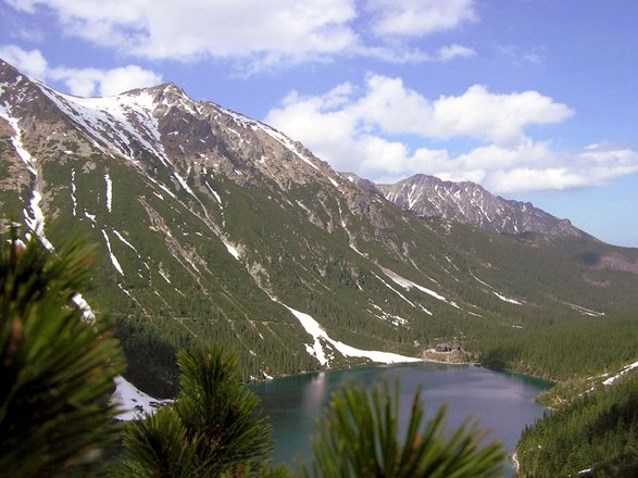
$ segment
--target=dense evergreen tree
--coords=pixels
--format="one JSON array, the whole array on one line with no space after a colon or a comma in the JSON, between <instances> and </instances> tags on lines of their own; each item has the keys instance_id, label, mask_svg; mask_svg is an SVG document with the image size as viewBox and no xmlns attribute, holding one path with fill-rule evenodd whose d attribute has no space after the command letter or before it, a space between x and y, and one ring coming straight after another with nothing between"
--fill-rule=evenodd
<instances>
[{"instance_id":1,"label":"dense evergreen tree","mask_svg":"<svg viewBox=\"0 0 638 478\"><path fill-rule=\"evenodd\" d=\"M15 227L0 235L0 474L14 477L53 476L84 476L88 473L98 474L98 465L104 461L104 450L119 437L113 418L115 411L108 401L113 390L113 378L123 370L124 362L117 342L111 336L103 320L95 320L90 324L83 321L83 312L70 304L70 298L82 287L91 259L90 251L74 242L56 252L48 251L34 236L24 244L19 238Z\"/></svg>"},{"instance_id":2,"label":"dense evergreen tree","mask_svg":"<svg viewBox=\"0 0 638 478\"><path fill-rule=\"evenodd\" d=\"M165 407L148 419L130 424L125 430L124 443L126 455L121 472L122 476L153 477L206 477L223 475L240 476L247 470L253 469L268 457L274 446L271 437L271 427L266 418L260 415L259 398L241 384L237 366L238 354L224 352L218 347L199 347L179 353L179 365L181 372L181 390L174 404Z\"/></svg>"}]
</instances>

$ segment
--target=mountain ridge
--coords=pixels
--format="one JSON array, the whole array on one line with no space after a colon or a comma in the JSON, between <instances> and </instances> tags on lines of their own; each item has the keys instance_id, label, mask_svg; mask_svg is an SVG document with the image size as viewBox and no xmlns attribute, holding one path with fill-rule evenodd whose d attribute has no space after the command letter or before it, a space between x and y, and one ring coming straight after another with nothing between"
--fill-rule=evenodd
<instances>
[{"instance_id":1,"label":"mountain ridge","mask_svg":"<svg viewBox=\"0 0 638 478\"><path fill-rule=\"evenodd\" d=\"M366 189L381 195L400 208L423 217L436 217L459 222L506 234L517 235L527 233L534 233L565 237L582 237L593 238L589 234L573 226L569 219L560 219L536 207L532 203L506 199L491 193L478 184L468 181L459 182L445 181L433 176L417 174L393 184L377 184L346 172L344 176Z\"/></svg>"},{"instance_id":2,"label":"mountain ridge","mask_svg":"<svg viewBox=\"0 0 638 478\"><path fill-rule=\"evenodd\" d=\"M23 219L32 232L55 248L71 230L80 233L97 246L95 271L83 294L95 312L107 311L117 319L117 332L129 359L128 379L155 396L171 395L177 386L174 351L200 341L216 341L238 349L245 380L381 361L416 359L429 347L450 340L465 344L494 335L525 333L555 323L578 321L635 310L637 299L626 293L638 284L631 264L638 263L638 250L616 248L585 237L508 237L438 218L421 218L352 183L299 143L268 126L208 101L194 101L173 84L134 90L110 98L80 98L62 94L2 63L0 67L0 205L3 211L22 211Z\"/></svg>"}]
</instances>

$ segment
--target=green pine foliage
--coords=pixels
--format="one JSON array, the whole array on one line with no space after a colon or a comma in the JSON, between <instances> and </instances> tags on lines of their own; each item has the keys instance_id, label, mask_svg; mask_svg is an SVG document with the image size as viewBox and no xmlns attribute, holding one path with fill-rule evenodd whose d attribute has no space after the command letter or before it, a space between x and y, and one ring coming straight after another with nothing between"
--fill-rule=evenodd
<instances>
[{"instance_id":1,"label":"green pine foliage","mask_svg":"<svg viewBox=\"0 0 638 478\"><path fill-rule=\"evenodd\" d=\"M187 478L205 476L206 466L199 458L197 452L200 443L199 436L191 437L172 406L167 406L151 416L127 426L124 431L123 445L127 453L125 460L116 469L116 475L123 477L137 477L141 478L162 477Z\"/></svg>"},{"instance_id":2,"label":"green pine foliage","mask_svg":"<svg viewBox=\"0 0 638 478\"><path fill-rule=\"evenodd\" d=\"M260 401L257 395L243 386L238 371L238 360L236 354L223 352L218 348L197 348L187 353L180 353L179 362L182 373L181 392L175 407L177 413L188 430L197 430L202 432L205 440L200 449L202 455L209 461L217 463L223 469L265 458L272 450L271 427L266 418L260 415Z\"/></svg>"},{"instance_id":3,"label":"green pine foliage","mask_svg":"<svg viewBox=\"0 0 638 478\"><path fill-rule=\"evenodd\" d=\"M108 447L119 438L113 418L116 410L108 403L113 389L113 378L124 370L124 361L118 344L102 319L88 325L82 318L82 311L70 305L70 297L83 287L91 260L91 252L74 242L54 253L47 250L33 236L25 245L18 237L18 230L14 227L0 236L0 470L3 475L15 477L48 476L86 476L88 472L96 473Z\"/></svg>"},{"instance_id":4,"label":"green pine foliage","mask_svg":"<svg viewBox=\"0 0 638 478\"><path fill-rule=\"evenodd\" d=\"M260 415L260 402L258 396L242 385L238 371L238 356L234 353L224 353L220 347L198 347L179 353L179 364L181 372L181 390L174 403L159 410L154 416L126 427L123 442L126 453L120 472L121 476L152 477L183 477L240 476L248 470L255 469L268 457L274 446L271 436L271 427L266 417Z\"/></svg>"},{"instance_id":5,"label":"green pine foliage","mask_svg":"<svg viewBox=\"0 0 638 478\"><path fill-rule=\"evenodd\" d=\"M362 386L354 384L334 396L325 416L313 441L313 460L302 471L304 477L353 477L372 476L390 478L427 477L431 478L492 477L502 477L504 456L498 443L494 442L484 446L480 445L483 435L477 433L476 427L467 423L450 435L445 434L445 408L441 408L431 421L424 421L424 410L419 391L413 397L408 423L404 435L400 438L399 419L399 393L398 383L392 393L388 386L377 385L370 392Z\"/></svg>"}]
</instances>

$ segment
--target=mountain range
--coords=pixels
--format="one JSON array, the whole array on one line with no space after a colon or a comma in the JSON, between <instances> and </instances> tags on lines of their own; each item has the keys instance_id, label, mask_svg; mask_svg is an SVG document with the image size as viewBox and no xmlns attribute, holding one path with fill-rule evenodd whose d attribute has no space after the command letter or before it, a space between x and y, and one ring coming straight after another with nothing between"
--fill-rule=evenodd
<instances>
[{"instance_id":1,"label":"mountain range","mask_svg":"<svg viewBox=\"0 0 638 478\"><path fill-rule=\"evenodd\" d=\"M218 341L238 350L246 380L364 363L419 359L426 348L454 340L469 348L484 337L522 334L553 325L625 314L638 307L638 250L610 246L531 205L497 198L473 183L448 183L419 175L393 185L375 185L350 174L339 174L299 143L267 125L208 101L193 101L174 83L134 90L109 98L79 98L57 92L0 60L0 202L4 225L16 215L52 251L73 233L96 245L95 271L82 296L94 312L110 315L129 360L128 378L147 392L166 397L177 389L174 350L202 341Z\"/></svg>"},{"instance_id":2,"label":"mountain range","mask_svg":"<svg viewBox=\"0 0 638 478\"><path fill-rule=\"evenodd\" d=\"M437 217L472 225L502 233L515 235L529 233L537 233L555 236L590 237L587 233L573 226L568 219L559 219L527 202L508 200L492 194L477 184L470 182L460 182L444 181L436 177L419 174L392 184L375 184L351 174L346 175L361 186L379 194L402 209L424 217Z\"/></svg>"}]
</instances>

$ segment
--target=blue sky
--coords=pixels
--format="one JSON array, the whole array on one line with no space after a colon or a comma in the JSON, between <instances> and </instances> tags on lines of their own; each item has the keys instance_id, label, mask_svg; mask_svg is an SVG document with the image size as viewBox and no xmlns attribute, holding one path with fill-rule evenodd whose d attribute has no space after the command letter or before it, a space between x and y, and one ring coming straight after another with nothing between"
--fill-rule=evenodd
<instances>
[{"instance_id":1,"label":"blue sky","mask_svg":"<svg viewBox=\"0 0 638 478\"><path fill-rule=\"evenodd\" d=\"M268 123L300 141L339 171L353 172L378 182L391 182L420 172L452 180L471 180L508 199L526 200L612 244L638 247L638 135L638 28L638 2L631 0L216 0L0 0L0 57L56 89L81 96L113 95L128 89L171 81L181 86L192 98L208 100Z\"/></svg>"}]
</instances>

